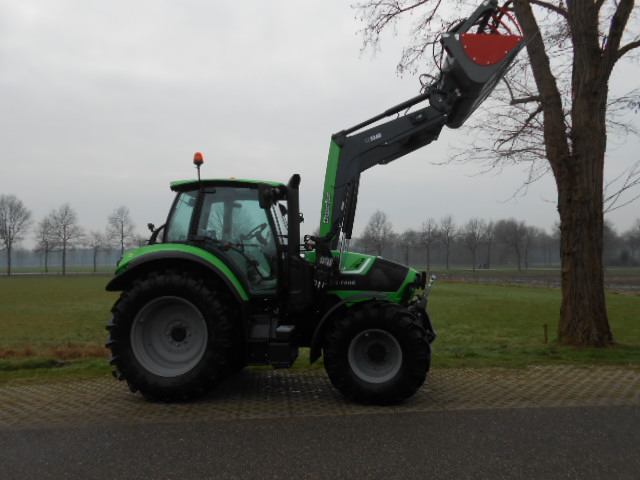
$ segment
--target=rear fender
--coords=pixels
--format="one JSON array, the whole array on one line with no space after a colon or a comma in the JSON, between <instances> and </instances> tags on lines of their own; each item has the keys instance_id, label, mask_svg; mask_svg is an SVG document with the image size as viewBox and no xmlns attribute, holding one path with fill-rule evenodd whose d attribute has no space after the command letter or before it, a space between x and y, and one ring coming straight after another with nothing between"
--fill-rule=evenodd
<instances>
[{"instance_id":1,"label":"rear fender","mask_svg":"<svg viewBox=\"0 0 640 480\"><path fill-rule=\"evenodd\" d=\"M121 291L137 278L146 273L160 268L175 267L185 268L190 266L211 273L221 280L228 288L230 293L239 301L248 301L249 297L246 289L236 275L224 262L214 255L196 247L181 245L179 249L169 249L167 244L146 247L127 253L119 264L114 278L106 286L106 291Z\"/></svg>"}]
</instances>

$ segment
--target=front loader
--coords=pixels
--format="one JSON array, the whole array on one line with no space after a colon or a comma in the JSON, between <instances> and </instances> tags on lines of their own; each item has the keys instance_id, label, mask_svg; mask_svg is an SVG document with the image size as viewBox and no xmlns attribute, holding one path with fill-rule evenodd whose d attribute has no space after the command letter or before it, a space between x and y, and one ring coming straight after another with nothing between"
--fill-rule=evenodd
<instances>
[{"instance_id":1,"label":"front loader","mask_svg":"<svg viewBox=\"0 0 640 480\"><path fill-rule=\"evenodd\" d=\"M323 355L325 368L333 385L348 398L362 403L391 404L401 402L415 393L424 382L431 364L431 343L436 336L426 309L428 287L426 273L381 258L349 251L361 172L376 165L386 164L436 140L444 125L457 129L488 96L526 42L506 9L497 6L497 0L487 0L468 18L443 35L441 41L447 56L438 78L423 93L353 127L332 135L322 199L319 236L305 236L301 243L299 199L300 176L295 173L287 183L231 179L200 179L201 154L195 154L198 179L170 183L176 195L165 225L153 231L148 245L124 254L106 290L122 292L112 309L108 344L115 376L148 398L167 401L192 399L209 391L227 375L248 365L292 366L301 347L309 347L312 363ZM516 31L505 30L509 22Z\"/></svg>"}]
</instances>

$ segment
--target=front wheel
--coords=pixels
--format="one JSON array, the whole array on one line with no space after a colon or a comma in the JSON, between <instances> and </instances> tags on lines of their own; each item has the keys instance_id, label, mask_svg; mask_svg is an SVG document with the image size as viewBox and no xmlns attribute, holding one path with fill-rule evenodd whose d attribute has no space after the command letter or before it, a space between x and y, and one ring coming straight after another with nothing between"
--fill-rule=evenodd
<instances>
[{"instance_id":1,"label":"front wheel","mask_svg":"<svg viewBox=\"0 0 640 480\"><path fill-rule=\"evenodd\" d=\"M380 302L368 302L350 308L344 317L337 321L334 329L327 338L324 353L326 371L333 385L348 398L362 403L383 404L391 404L398 403L413 395L424 382L430 366L430 348L427 334L418 321L409 311L399 305Z\"/></svg>"},{"instance_id":2,"label":"front wheel","mask_svg":"<svg viewBox=\"0 0 640 480\"><path fill-rule=\"evenodd\" d=\"M151 273L135 282L123 293L112 309L113 316L107 328L110 333L107 345L111 350L111 362L116 368L116 376L127 381L132 391L139 391L147 398L169 401L190 399L206 393L222 379L229 369L233 334L227 306L215 288L196 275L187 271L166 270Z\"/></svg>"}]
</instances>

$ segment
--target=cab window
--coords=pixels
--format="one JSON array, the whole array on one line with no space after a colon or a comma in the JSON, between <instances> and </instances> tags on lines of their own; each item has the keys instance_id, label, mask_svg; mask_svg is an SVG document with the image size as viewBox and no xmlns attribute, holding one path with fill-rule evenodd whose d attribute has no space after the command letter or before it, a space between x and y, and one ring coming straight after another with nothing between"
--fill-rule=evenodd
<instances>
[{"instance_id":1,"label":"cab window","mask_svg":"<svg viewBox=\"0 0 640 480\"><path fill-rule=\"evenodd\" d=\"M183 192L179 194L176 200L171 216L168 221L164 237L164 242L186 242L188 238L190 224L194 208L196 203L197 191L192 191L188 192Z\"/></svg>"}]
</instances>

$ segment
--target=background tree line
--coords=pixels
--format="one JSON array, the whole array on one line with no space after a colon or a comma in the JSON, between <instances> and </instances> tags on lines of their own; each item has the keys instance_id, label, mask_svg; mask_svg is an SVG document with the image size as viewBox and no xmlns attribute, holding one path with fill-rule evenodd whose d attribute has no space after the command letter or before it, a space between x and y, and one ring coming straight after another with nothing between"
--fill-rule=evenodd
<instances>
[{"instance_id":1,"label":"background tree line","mask_svg":"<svg viewBox=\"0 0 640 480\"><path fill-rule=\"evenodd\" d=\"M466 266L471 269L490 268L495 265L508 265L521 270L529 268L532 264L547 266L560 265L560 228L556 225L549 232L513 218L497 220L474 218L458 225L452 215L445 215L438 220L432 217L428 218L418 227L399 232L394 232L392 223L384 212L378 210L371 217L365 228L361 237L352 239L352 250L382 256L405 264L424 265L429 271L434 264L449 269L452 265ZM640 266L640 216L630 229L619 234L611 223L605 221L603 260L607 266Z\"/></svg>"},{"instance_id":2,"label":"background tree line","mask_svg":"<svg viewBox=\"0 0 640 480\"><path fill-rule=\"evenodd\" d=\"M58 257L62 270L62 274L66 274L70 253L78 250L89 251L92 255L93 271L97 270L99 252L115 252L120 256L128 247L145 245L148 237L136 233L136 229L128 208L124 206L117 207L107 218L105 230L87 230L82 227L74 209L67 203L53 209L44 217L38 221L34 221L32 213L15 195L1 194L0 199L0 251L4 251L6 260L6 273L10 276L17 247L30 235L35 242L32 252L37 257L45 272L48 273L52 255ZM19 256L27 258L23 249ZM83 263L87 262L83 255Z\"/></svg>"},{"instance_id":3,"label":"background tree line","mask_svg":"<svg viewBox=\"0 0 640 480\"><path fill-rule=\"evenodd\" d=\"M361 237L352 239L351 250L382 256L406 264L421 265L430 270L434 264L448 269L452 266L466 266L472 270L490 268L495 265L511 266L520 270L529 268L532 264L545 266L558 265L560 261L560 231L557 225L547 231L512 218L499 220L472 218L459 225L450 213L437 219L429 217L418 226L399 232L394 231L392 223L384 212L378 210L370 217ZM0 250L4 255L7 274L11 274L14 257L18 256L22 265L40 265L47 274L53 258L62 268L62 273L66 274L70 253L76 252L73 256L74 264L91 264L96 272L100 253L104 263L113 263L127 248L145 245L148 239L147 235L138 234L128 208L120 205L106 218L105 230L87 230L82 227L74 209L67 203L53 209L39 221L34 222L31 211L14 195L1 194L0 199ZM613 225L605 221L603 260L607 266L640 266L640 216L628 230L618 234ZM17 248L30 235L36 244L31 251Z\"/></svg>"}]
</instances>

